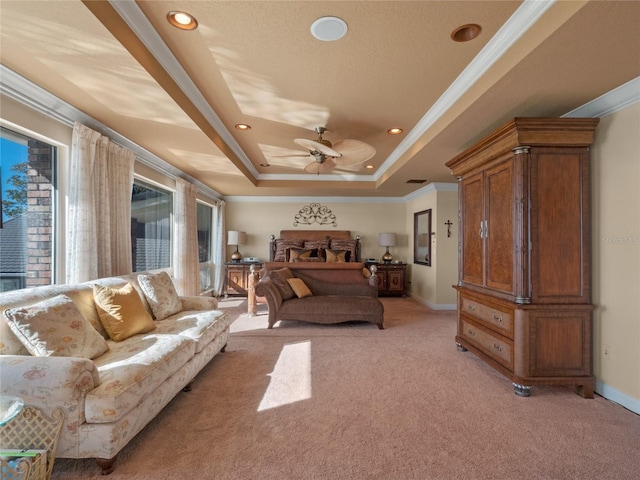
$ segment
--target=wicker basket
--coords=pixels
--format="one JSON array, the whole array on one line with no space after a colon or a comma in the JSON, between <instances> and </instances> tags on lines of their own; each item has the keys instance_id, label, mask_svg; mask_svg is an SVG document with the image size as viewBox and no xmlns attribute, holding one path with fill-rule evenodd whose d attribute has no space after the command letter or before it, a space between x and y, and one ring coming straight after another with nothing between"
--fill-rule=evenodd
<instances>
[{"instance_id":1,"label":"wicker basket","mask_svg":"<svg viewBox=\"0 0 640 480\"><path fill-rule=\"evenodd\" d=\"M36 408L27 406L12 420L0 427L0 449L4 452L17 452L17 457L24 456L29 464L25 477L24 462L18 461L16 465L11 466L8 461L2 460L2 480L5 479L4 469L11 473L6 474L7 479L48 480L51 475L58 443L64 419L64 411L60 408L56 408L49 417Z\"/></svg>"},{"instance_id":2,"label":"wicker basket","mask_svg":"<svg viewBox=\"0 0 640 480\"><path fill-rule=\"evenodd\" d=\"M47 479L47 450L40 450L6 449L0 451L0 478L3 480L42 480Z\"/></svg>"}]
</instances>

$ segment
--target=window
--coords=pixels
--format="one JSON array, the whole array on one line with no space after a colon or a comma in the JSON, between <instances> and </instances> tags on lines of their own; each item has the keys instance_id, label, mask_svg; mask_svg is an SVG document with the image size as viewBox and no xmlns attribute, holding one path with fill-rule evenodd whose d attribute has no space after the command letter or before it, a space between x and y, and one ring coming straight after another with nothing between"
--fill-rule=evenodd
<instances>
[{"instance_id":1,"label":"window","mask_svg":"<svg viewBox=\"0 0 640 480\"><path fill-rule=\"evenodd\" d=\"M2 203L0 218L0 291L5 291L53 283L54 198L55 186L56 148L39 140L25 136L4 128L0 128L0 196Z\"/></svg>"},{"instance_id":2,"label":"window","mask_svg":"<svg viewBox=\"0 0 640 480\"><path fill-rule=\"evenodd\" d=\"M132 218L131 222L133 271L137 272L167 268L171 266L171 257L173 197L171 192L135 179L132 192Z\"/></svg>"},{"instance_id":3,"label":"window","mask_svg":"<svg viewBox=\"0 0 640 480\"><path fill-rule=\"evenodd\" d=\"M213 208L207 205L201 203L197 203L197 219L198 241L198 246L200 269L200 291L205 291L211 289L213 284L212 267L212 238L213 228L212 224L213 214Z\"/></svg>"}]
</instances>

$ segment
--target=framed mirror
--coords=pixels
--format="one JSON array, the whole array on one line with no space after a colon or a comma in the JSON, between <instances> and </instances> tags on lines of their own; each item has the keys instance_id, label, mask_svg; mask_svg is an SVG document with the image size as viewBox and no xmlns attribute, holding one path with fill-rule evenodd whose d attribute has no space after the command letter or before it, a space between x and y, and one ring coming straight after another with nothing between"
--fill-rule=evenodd
<instances>
[{"instance_id":1,"label":"framed mirror","mask_svg":"<svg viewBox=\"0 0 640 480\"><path fill-rule=\"evenodd\" d=\"M424 265L431 266L431 238L432 234L431 227L431 220L432 208L414 213L414 263Z\"/></svg>"}]
</instances>

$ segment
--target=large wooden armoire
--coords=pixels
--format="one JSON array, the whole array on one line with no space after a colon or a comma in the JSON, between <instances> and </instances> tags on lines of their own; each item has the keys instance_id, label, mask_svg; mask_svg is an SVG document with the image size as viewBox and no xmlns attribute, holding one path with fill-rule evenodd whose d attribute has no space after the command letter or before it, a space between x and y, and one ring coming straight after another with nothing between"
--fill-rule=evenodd
<instances>
[{"instance_id":1,"label":"large wooden armoire","mask_svg":"<svg viewBox=\"0 0 640 480\"><path fill-rule=\"evenodd\" d=\"M590 220L590 149L598 119L570 118L516 118L445 164L459 180L459 275L456 287L458 299L458 322L456 340L459 351L471 351L511 380L517 395L529 396L532 385L575 385L578 393L588 398L593 398L594 380L592 373L592 332Z\"/></svg>"}]
</instances>

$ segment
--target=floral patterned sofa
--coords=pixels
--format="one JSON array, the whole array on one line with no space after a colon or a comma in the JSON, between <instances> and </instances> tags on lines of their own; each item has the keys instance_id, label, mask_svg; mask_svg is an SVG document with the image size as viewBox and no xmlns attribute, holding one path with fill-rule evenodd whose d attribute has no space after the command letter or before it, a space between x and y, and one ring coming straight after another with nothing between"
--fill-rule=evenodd
<instances>
[{"instance_id":1,"label":"floral patterned sofa","mask_svg":"<svg viewBox=\"0 0 640 480\"><path fill-rule=\"evenodd\" d=\"M226 345L231 321L227 313L217 310L217 300L212 297L178 297L168 275L143 273L107 278L80 284L42 286L0 294L0 393L22 397L26 405L34 406L49 414L57 407L62 407L66 416L56 456L64 458L95 458L104 475L111 472L118 452L181 390L187 390L196 375Z\"/></svg>"}]
</instances>

